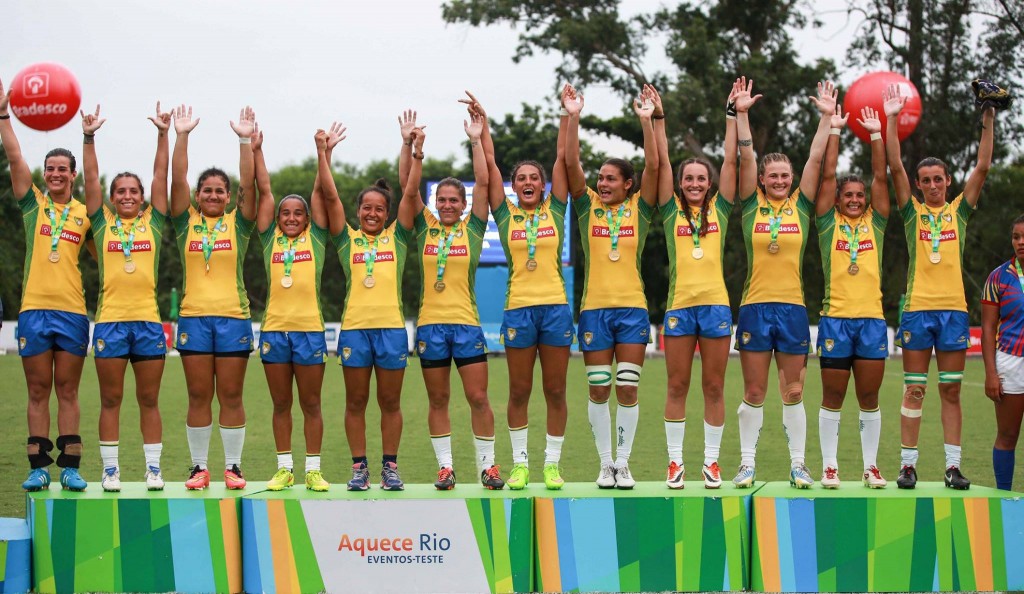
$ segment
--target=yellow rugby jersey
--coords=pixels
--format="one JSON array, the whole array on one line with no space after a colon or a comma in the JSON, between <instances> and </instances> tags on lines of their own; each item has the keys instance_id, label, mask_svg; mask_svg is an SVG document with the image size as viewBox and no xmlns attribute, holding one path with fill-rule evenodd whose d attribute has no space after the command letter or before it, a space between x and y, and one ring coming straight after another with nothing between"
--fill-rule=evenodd
<instances>
[{"instance_id":1,"label":"yellow rugby jersey","mask_svg":"<svg viewBox=\"0 0 1024 594\"><path fill-rule=\"evenodd\" d=\"M538 305L559 305L568 303L562 269L561 255L564 238L564 218L568 205L550 195L532 211L523 210L507 198L493 213L499 232L509 269L505 306L506 310ZM536 269L532 270L527 269L528 255L527 224L533 221L538 226L535 251Z\"/></svg>"},{"instance_id":2,"label":"yellow rugby jersey","mask_svg":"<svg viewBox=\"0 0 1024 594\"><path fill-rule=\"evenodd\" d=\"M722 258L729 216L734 206L718 193L711 198L707 210L704 237L698 236L701 252L699 259L694 257L694 229L701 211L684 204L678 196L662 207L662 216L670 267L669 290L666 310L673 310L696 306L719 305L730 306L729 298L724 281ZM690 208L693 224L687 219L684 208Z\"/></svg>"},{"instance_id":3,"label":"yellow rugby jersey","mask_svg":"<svg viewBox=\"0 0 1024 594\"><path fill-rule=\"evenodd\" d=\"M480 325L475 298L475 275L481 252L486 223L471 213L447 230L430 210L424 209L414 220L421 260L420 273L421 287L418 325L447 324ZM449 244L442 280L444 288L440 291L436 290L439 251Z\"/></svg>"},{"instance_id":4,"label":"yellow rugby jersey","mask_svg":"<svg viewBox=\"0 0 1024 594\"><path fill-rule=\"evenodd\" d=\"M574 199L574 209L579 222L581 242L585 255L584 291L580 311L597 309L626 307L646 309L647 304L640 272L640 259L654 210L635 193L623 202L609 207L604 205L595 191L588 187L586 193ZM621 214L617 250L620 256L617 261L611 260L611 227Z\"/></svg>"},{"instance_id":5,"label":"yellow rugby jersey","mask_svg":"<svg viewBox=\"0 0 1024 594\"><path fill-rule=\"evenodd\" d=\"M243 319L249 319L249 303L243 280L243 261L255 223L244 218L236 209L217 218L205 218L197 208L191 205L187 211L172 219L183 266L183 296L180 311L182 317L215 316ZM212 246L208 272L203 250L204 222L209 233Z\"/></svg>"},{"instance_id":6,"label":"yellow rugby jersey","mask_svg":"<svg viewBox=\"0 0 1024 594\"><path fill-rule=\"evenodd\" d=\"M161 322L156 297L159 258L166 216L149 205L134 219L120 219L122 232L126 240L131 242L130 250L133 273L128 273L125 268L127 260L117 227L119 216L105 205L91 216L93 238L99 258L99 293L96 322L126 322L130 321Z\"/></svg>"},{"instance_id":7,"label":"yellow rugby jersey","mask_svg":"<svg viewBox=\"0 0 1024 594\"><path fill-rule=\"evenodd\" d=\"M932 209L912 196L900 210L904 223L909 256L908 283L904 311L953 310L967 312L963 279L962 264L966 225L975 209L960 195L940 209ZM940 261L932 264L933 242L931 223L933 218L940 231L937 244Z\"/></svg>"},{"instance_id":8,"label":"yellow rugby jersey","mask_svg":"<svg viewBox=\"0 0 1024 594\"><path fill-rule=\"evenodd\" d=\"M785 303L804 306L803 283L801 269L814 203L797 188L786 200L770 200L759 187L755 193L741 201L742 211L742 229L744 235L748 267L741 305L760 303ZM778 253L769 253L771 239L771 218L775 216L781 216L777 239Z\"/></svg>"},{"instance_id":9,"label":"yellow rugby jersey","mask_svg":"<svg viewBox=\"0 0 1024 594\"><path fill-rule=\"evenodd\" d=\"M346 295L341 324L342 330L400 328L406 328L402 306L402 278L410 233L395 221L376 236L368 235L362 231L347 227L340 233L333 237L346 278ZM373 262L373 287L366 287L368 257L375 245L377 250Z\"/></svg>"},{"instance_id":10,"label":"yellow rugby jersey","mask_svg":"<svg viewBox=\"0 0 1024 594\"><path fill-rule=\"evenodd\" d=\"M18 203L22 213L26 247L21 312L33 310L55 310L86 315L86 310L81 273L79 262L86 235L91 226L85 205L73 198L65 205L54 203L55 210L51 213L47 196L34 185ZM60 226L65 206L69 209L57 243L58 262L49 261L54 227Z\"/></svg>"},{"instance_id":11,"label":"yellow rugby jersey","mask_svg":"<svg viewBox=\"0 0 1024 594\"><path fill-rule=\"evenodd\" d=\"M856 219L848 219L839 213L834 207L816 219L824 278L824 294L822 315L839 318L864 318L883 319L881 285L882 247L887 219L876 212L869 206L864 214ZM851 245L856 238L857 247L856 274L849 274L852 261Z\"/></svg>"},{"instance_id":12,"label":"yellow rugby jersey","mask_svg":"<svg viewBox=\"0 0 1024 594\"><path fill-rule=\"evenodd\" d=\"M329 231L312 223L297 237L291 241L281 232L276 223L260 234L266 274L268 279L268 299L261 326L262 330L284 332L324 332L324 326L320 298L321 277ZM285 275L286 255L291 245L294 251L290 272L290 286L286 287L281 283Z\"/></svg>"}]
</instances>

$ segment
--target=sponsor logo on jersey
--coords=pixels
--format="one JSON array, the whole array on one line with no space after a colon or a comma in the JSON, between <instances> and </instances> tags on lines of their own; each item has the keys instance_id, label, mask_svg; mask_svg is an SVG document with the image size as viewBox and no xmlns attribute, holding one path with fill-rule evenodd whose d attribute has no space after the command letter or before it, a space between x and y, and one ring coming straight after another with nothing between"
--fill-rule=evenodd
<instances>
[{"instance_id":1,"label":"sponsor logo on jersey","mask_svg":"<svg viewBox=\"0 0 1024 594\"><path fill-rule=\"evenodd\" d=\"M76 244L80 244L82 239L82 235L78 233L75 233L65 228L61 233L60 240ZM49 224L43 224L40 228L40 235L48 237L52 235L52 230Z\"/></svg>"},{"instance_id":2,"label":"sponsor logo on jersey","mask_svg":"<svg viewBox=\"0 0 1024 594\"><path fill-rule=\"evenodd\" d=\"M844 239L841 239L836 242L835 250L839 252L845 252L849 253L850 249L850 242ZM864 241L859 241L858 252L873 251L874 247L872 240L868 240Z\"/></svg>"},{"instance_id":3,"label":"sponsor logo on jersey","mask_svg":"<svg viewBox=\"0 0 1024 594\"><path fill-rule=\"evenodd\" d=\"M448 253L449 257L468 257L469 253L468 246L462 245L458 246L452 245ZM436 256L438 253L438 246L435 244L426 244L423 254L427 256Z\"/></svg>"},{"instance_id":4,"label":"sponsor logo on jersey","mask_svg":"<svg viewBox=\"0 0 1024 594\"><path fill-rule=\"evenodd\" d=\"M429 231L430 237L434 238L438 237L440 233L440 230L436 228L431 228Z\"/></svg>"},{"instance_id":5,"label":"sponsor logo on jersey","mask_svg":"<svg viewBox=\"0 0 1024 594\"><path fill-rule=\"evenodd\" d=\"M130 249L131 252L145 252L152 251L153 247L152 242L148 240L133 242ZM107 242L107 252L123 252L122 242L118 240L112 240Z\"/></svg>"},{"instance_id":6,"label":"sponsor logo on jersey","mask_svg":"<svg viewBox=\"0 0 1024 594\"><path fill-rule=\"evenodd\" d=\"M610 237L610 231L608 226L593 226L591 235L594 237ZM619 237L635 237L635 228L632 226L622 226L619 231Z\"/></svg>"},{"instance_id":7,"label":"sponsor logo on jersey","mask_svg":"<svg viewBox=\"0 0 1024 594\"><path fill-rule=\"evenodd\" d=\"M73 217L74 220L77 226L82 226L84 225L84 219L76 216L77 217Z\"/></svg>"},{"instance_id":8,"label":"sponsor logo on jersey","mask_svg":"<svg viewBox=\"0 0 1024 594\"><path fill-rule=\"evenodd\" d=\"M538 240L542 238L555 236L556 232L554 227L544 227L538 229L538 235L537 233ZM527 239L525 230L512 230L511 235L511 240L525 240Z\"/></svg>"},{"instance_id":9,"label":"sponsor logo on jersey","mask_svg":"<svg viewBox=\"0 0 1024 594\"><path fill-rule=\"evenodd\" d=\"M957 235L954 229L941 231L939 238L939 242L949 241L957 240ZM930 230L919 229L919 239L923 241L932 241L932 234Z\"/></svg>"},{"instance_id":10,"label":"sponsor logo on jersey","mask_svg":"<svg viewBox=\"0 0 1024 594\"><path fill-rule=\"evenodd\" d=\"M677 228L676 236L681 237L686 236L688 237L693 235L693 228L688 224L682 225L681 223ZM717 222L709 222L705 227L706 233L718 233L720 229Z\"/></svg>"},{"instance_id":11,"label":"sponsor logo on jersey","mask_svg":"<svg viewBox=\"0 0 1024 594\"><path fill-rule=\"evenodd\" d=\"M213 251L220 251L231 250L233 245L231 239L222 239L216 241L213 246ZM189 241L188 248L188 252L202 252L203 250L202 246L203 242L200 240Z\"/></svg>"},{"instance_id":12,"label":"sponsor logo on jersey","mask_svg":"<svg viewBox=\"0 0 1024 594\"><path fill-rule=\"evenodd\" d=\"M781 234L799 234L800 230L799 225L795 223L781 224L778 232ZM754 227L754 233L770 233L771 227L768 223L756 223Z\"/></svg>"},{"instance_id":13,"label":"sponsor logo on jersey","mask_svg":"<svg viewBox=\"0 0 1024 594\"><path fill-rule=\"evenodd\" d=\"M374 258L374 263L385 262L391 262L395 261L395 256L393 252L389 251L387 252L377 252ZM366 254L363 252L358 252L353 254L352 261L353 264L361 264L365 262L366 258Z\"/></svg>"},{"instance_id":14,"label":"sponsor logo on jersey","mask_svg":"<svg viewBox=\"0 0 1024 594\"><path fill-rule=\"evenodd\" d=\"M295 253L294 262L305 262L312 261L313 259L311 251L307 250L303 251L298 251ZM283 263L283 252L277 252L273 254L272 261L273 264Z\"/></svg>"}]
</instances>

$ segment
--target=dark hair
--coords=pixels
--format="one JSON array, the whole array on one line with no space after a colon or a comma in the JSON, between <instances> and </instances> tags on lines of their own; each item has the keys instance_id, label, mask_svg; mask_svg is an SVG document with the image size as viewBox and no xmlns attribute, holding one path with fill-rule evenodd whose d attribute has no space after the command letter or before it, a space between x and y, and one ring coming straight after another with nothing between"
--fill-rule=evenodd
<instances>
[{"instance_id":1,"label":"dark hair","mask_svg":"<svg viewBox=\"0 0 1024 594\"><path fill-rule=\"evenodd\" d=\"M304 208L307 219L306 224L307 228L309 226L311 217L310 208L305 198L297 194L289 194L280 200L277 205L275 215L275 220L279 218L282 206L287 200L297 200L301 202Z\"/></svg>"},{"instance_id":2,"label":"dark hair","mask_svg":"<svg viewBox=\"0 0 1024 594\"><path fill-rule=\"evenodd\" d=\"M705 167L708 173L709 182L714 182L713 175L713 171L711 163L705 159L699 158L691 158L682 162L678 168L676 180L680 186L680 195L682 194L681 187L681 181L685 167L692 164L697 164ZM709 188L706 193L701 206L701 221L700 226L697 231L699 237L704 237L707 232L707 213L709 209L710 202L709 198L714 195L709 184ZM683 199L683 211L688 222L692 229L692 217L690 209Z\"/></svg>"},{"instance_id":3,"label":"dark hair","mask_svg":"<svg viewBox=\"0 0 1024 594\"><path fill-rule=\"evenodd\" d=\"M198 193L202 189L204 182L211 177L218 177L223 180L229 193L231 190L231 184L227 173L220 169L215 167L211 167L200 173L197 183L196 190Z\"/></svg>"},{"instance_id":4,"label":"dark hair","mask_svg":"<svg viewBox=\"0 0 1024 594\"><path fill-rule=\"evenodd\" d=\"M947 164L940 159L933 157L926 157L917 164L915 171L915 176L919 177L920 173L920 169L925 168L923 167L937 166L941 167L945 176L949 176Z\"/></svg>"},{"instance_id":5,"label":"dark hair","mask_svg":"<svg viewBox=\"0 0 1024 594\"><path fill-rule=\"evenodd\" d=\"M619 158L609 158L601 165L610 165L617 168L624 179L624 183L626 181L630 182L629 188L626 192L635 192L637 187L635 170L631 162L627 160Z\"/></svg>"},{"instance_id":6,"label":"dark hair","mask_svg":"<svg viewBox=\"0 0 1024 594\"><path fill-rule=\"evenodd\" d=\"M1011 237L1012 235L1013 230L1017 225L1021 224L1024 224L1024 214L1021 214L1016 217L1013 221L1011 225Z\"/></svg>"},{"instance_id":7,"label":"dark hair","mask_svg":"<svg viewBox=\"0 0 1024 594\"><path fill-rule=\"evenodd\" d=\"M357 208L361 206L364 196L369 193L374 192L381 194L384 198L389 212L390 212L391 196L391 189L385 178L380 178L375 181L373 185L365 188L358 194L356 200Z\"/></svg>"},{"instance_id":8,"label":"dark hair","mask_svg":"<svg viewBox=\"0 0 1024 594\"><path fill-rule=\"evenodd\" d=\"M534 160L524 160L515 164L511 171L509 178L510 183L514 183L516 175L519 169L524 166L532 166L538 169L543 185L547 183L546 173L544 167L538 162Z\"/></svg>"},{"instance_id":9,"label":"dark hair","mask_svg":"<svg viewBox=\"0 0 1024 594\"><path fill-rule=\"evenodd\" d=\"M439 192L442 187L450 186L456 188L460 195L463 201L465 201L467 197L466 187L463 182L453 177L446 177L437 183L435 190L435 192Z\"/></svg>"},{"instance_id":10,"label":"dark hair","mask_svg":"<svg viewBox=\"0 0 1024 594\"><path fill-rule=\"evenodd\" d=\"M63 148L54 148L47 153L44 159L44 167L47 160L53 157L66 157L70 163L70 169L77 172L77 162L75 156L70 150Z\"/></svg>"},{"instance_id":11,"label":"dark hair","mask_svg":"<svg viewBox=\"0 0 1024 594\"><path fill-rule=\"evenodd\" d=\"M114 193L116 184L120 179L127 178L133 178L138 183L140 194L144 198L145 196L143 184L140 178L135 173L129 172L120 172L111 181L109 194L112 197Z\"/></svg>"},{"instance_id":12,"label":"dark hair","mask_svg":"<svg viewBox=\"0 0 1024 594\"><path fill-rule=\"evenodd\" d=\"M866 190L867 184L860 177L854 174L850 174L842 177L837 180L836 191L836 197L839 197L845 185L851 183L860 183Z\"/></svg>"}]
</instances>

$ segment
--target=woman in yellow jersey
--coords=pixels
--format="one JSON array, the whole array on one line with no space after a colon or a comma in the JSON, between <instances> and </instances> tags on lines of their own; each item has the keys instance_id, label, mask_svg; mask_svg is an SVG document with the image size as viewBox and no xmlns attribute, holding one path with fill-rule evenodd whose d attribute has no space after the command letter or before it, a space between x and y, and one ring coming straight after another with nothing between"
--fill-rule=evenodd
<instances>
[{"instance_id":1,"label":"woman in yellow jersey","mask_svg":"<svg viewBox=\"0 0 1024 594\"><path fill-rule=\"evenodd\" d=\"M533 388L534 366L539 355L542 372L542 383L546 404L546 442L543 471L544 482L547 489L561 489L564 483L559 467L567 417L565 398L567 368L573 336L572 316L567 299L561 263L567 196L563 149L560 141L552 176L551 194L545 198L546 175L543 166L535 161L523 161L515 165L509 175L516 202L507 198L501 173L496 163L494 144L490 134L485 111L475 97L467 92L470 111L483 120L482 142L488 167L488 201L498 227L509 270L501 337L505 349L509 380L507 419L512 447L513 467L506 482L511 490L525 489L529 481L528 450L528 407ZM564 138L567 115L560 119L559 140Z\"/></svg>"},{"instance_id":2,"label":"woman in yellow jersey","mask_svg":"<svg viewBox=\"0 0 1024 594\"><path fill-rule=\"evenodd\" d=\"M923 404L932 349L936 354L945 458L944 485L956 489L968 489L971 483L961 472L961 427L960 390L969 338L969 326L962 274L962 262L967 221L975 209L992 160L995 112L991 107L983 108L981 137L976 166L967 179L960 195L947 203L947 196L952 180L945 163L934 157L926 158L916 165L915 184L922 194L922 202L913 196L908 175L902 163L896 121L906 101L898 86L892 84L884 95L887 157L905 230L909 255L908 285L897 341L903 350L904 392L901 408L901 470L896 482L899 488L913 489L917 481L918 442Z\"/></svg>"},{"instance_id":3,"label":"woman in yellow jersey","mask_svg":"<svg viewBox=\"0 0 1024 594\"><path fill-rule=\"evenodd\" d=\"M822 486L831 490L840 486L837 453L841 410L852 372L855 379L855 390L860 410L859 421L863 462L863 484L871 488L884 488L886 483L877 466L877 454L881 428L878 394L883 379L888 351L888 334L882 310L881 278L883 241L890 208L884 146L877 112L869 107L862 109L858 122L870 133L872 176L870 205L867 198L865 182L853 174L836 180L840 132L848 120L837 104L836 114L831 117L822 180L815 205L816 223L823 268L825 288L817 339L823 393L818 422L823 465Z\"/></svg>"},{"instance_id":4,"label":"woman in yellow jersey","mask_svg":"<svg viewBox=\"0 0 1024 594\"><path fill-rule=\"evenodd\" d=\"M472 122L464 125L472 147L475 182L472 212L462 217L467 205L466 190L461 181L451 177L441 180L436 188L437 217L426 209L419 190L422 171L422 159L412 158L413 150L421 154L425 135L423 129L416 126L416 112L406 111L400 119L403 142L399 165L404 190L400 210L401 220L413 213L421 263L421 298L416 334L416 344L430 405L427 420L439 470L435 486L439 491L455 488L456 480L452 457L451 426L448 410L450 397L450 369L453 358L463 383L464 392L470 405L478 474L483 485L489 489L501 489L504 485L499 466L494 463L494 420L487 394L488 367L484 335L480 326L475 297L475 274L481 251L488 213L488 169L480 138L483 130L482 117L471 113Z\"/></svg>"},{"instance_id":5,"label":"woman in yellow jersey","mask_svg":"<svg viewBox=\"0 0 1024 594\"><path fill-rule=\"evenodd\" d=\"M257 128L252 135L256 185L259 191L257 223L268 281L268 296L258 344L273 404L272 424L277 454L277 470L266 486L271 491L282 490L294 484L294 465L291 447L292 425L293 381L296 386L304 420L305 450L305 487L313 491L327 491L331 485L323 478L320 464L323 429L321 410L321 391L327 354L320 298L320 284L329 233L327 215L319 185L319 178L315 181L310 203L297 194L285 196L276 206L262 149L263 135ZM328 132L320 131L326 138L326 149L328 156L344 137L345 129L335 122Z\"/></svg>"},{"instance_id":6,"label":"woman in yellow jersey","mask_svg":"<svg viewBox=\"0 0 1024 594\"><path fill-rule=\"evenodd\" d=\"M669 459L665 482L670 489L684 488L683 444L685 431L686 404L695 351L699 344L704 405L704 456L702 474L706 488L720 488L721 478L718 460L725 419L723 392L732 326L732 316L723 273L723 256L728 220L736 195L737 155L735 114L732 102L739 83L738 78L727 100L724 156L717 192L711 192L713 177L711 164L703 159L689 159L680 164L678 174L674 180L670 161L661 96L653 90L655 130L657 134L659 155L659 199L668 249L670 284L663 329L668 385L664 419ZM680 195L674 194L677 181Z\"/></svg>"},{"instance_id":7,"label":"woman in yellow jersey","mask_svg":"<svg viewBox=\"0 0 1024 594\"><path fill-rule=\"evenodd\" d=\"M59 456L55 462L62 468L60 485L69 490L84 490L87 484L79 474L82 446L79 425L78 388L89 339L89 324L86 313L79 259L90 225L85 205L71 196L77 174L74 154L60 147L49 151L44 160L43 177L46 193L33 185L31 169L23 156L9 114L11 91L5 92L0 81L0 139L8 158L13 191L22 213L26 239L26 253L21 308L18 321L19 348L28 390L28 430L27 451L31 471L22 485L27 492L49 488L50 477L46 467L54 461L49 454L55 446L50 440L50 393L56 389Z\"/></svg>"},{"instance_id":8,"label":"woman in yellow jersey","mask_svg":"<svg viewBox=\"0 0 1024 594\"><path fill-rule=\"evenodd\" d=\"M376 373L377 399L381 412L382 451L381 489L397 491L405 489L396 465L403 421L400 406L400 400L408 349L408 341L402 309L401 284L407 248L413 223L411 214L391 224L387 225L391 202L390 188L383 179L362 190L356 200L359 229L350 228L336 187L327 153L327 137L319 134L316 139L319 163L319 176L331 232L346 277L346 293L338 345L346 389L345 430L353 461L352 477L347 486L348 490L363 491L370 489L366 441L365 410L368 402L371 376ZM423 159L422 152L417 152L412 158Z\"/></svg>"},{"instance_id":9,"label":"woman in yellow jersey","mask_svg":"<svg viewBox=\"0 0 1024 594\"><path fill-rule=\"evenodd\" d=\"M93 345L101 402L99 426L100 452L103 468L101 484L104 491L120 492L119 444L119 415L123 398L125 372L130 361L134 373L146 464L145 481L148 490L162 490L164 486L160 465L162 446L162 428L158 399L166 352L166 343L156 298L159 260L168 203L168 173L170 112L161 112L158 101L155 117L150 117L158 132L149 207L144 208L145 198L141 180L133 173L120 173L114 177L110 187L111 206L104 206L94 136L106 120L99 117L99 105L95 114L83 115L83 129L86 139L83 149L86 205L93 229L93 238L99 257L99 294Z\"/></svg>"},{"instance_id":10,"label":"woman in yellow jersey","mask_svg":"<svg viewBox=\"0 0 1024 594\"><path fill-rule=\"evenodd\" d=\"M759 173L752 144L747 112L761 96L751 94L753 82L741 77L742 88L735 97L740 155L739 193L742 210L742 227L746 245L748 268L736 331L736 345L740 351L744 382L744 397L738 410L742 464L732 482L739 487L749 487L754 483L756 446L763 421L763 405L767 390L769 369L774 354L783 404L783 425L788 438L791 462L790 483L797 488L808 488L814 483L805 464L806 420L802 399L807 356L810 341L801 270L831 117L834 113L837 93L830 82L818 85L818 96L810 98L821 115L797 190L793 189L793 166L783 153L768 153L762 159Z\"/></svg>"},{"instance_id":11,"label":"woman in yellow jersey","mask_svg":"<svg viewBox=\"0 0 1024 594\"><path fill-rule=\"evenodd\" d=\"M192 118L192 109L183 105L174 110L176 141L172 159L171 215L183 266L184 286L176 342L185 372L189 401L186 431L192 460L190 477L185 484L188 489L205 489L211 482L207 462L212 428L212 402L215 390L220 405L219 424L225 455L225 486L230 489L242 489L246 484L240 469L245 433L245 415L242 398L245 372L253 342L248 299L242 279L242 264L254 226L256 207L251 137L255 124L255 116L249 107L243 109L237 122L230 123L240 142L240 180L235 209L229 212L230 182L225 172L215 168L204 170L199 177L193 206L187 180L189 136L200 120Z\"/></svg>"},{"instance_id":12,"label":"woman in yellow jersey","mask_svg":"<svg viewBox=\"0 0 1024 594\"><path fill-rule=\"evenodd\" d=\"M647 85L632 106L643 129L645 166L638 192L634 181L635 173L629 161L618 159L607 160L600 169L595 190L588 187L580 159L578 128L584 102L582 94L567 86L563 94L563 103L569 115L565 141L565 163L569 190L580 228L581 242L585 255L584 291L578 327L578 336L586 367L589 389L588 414L601 465L596 484L601 488L631 489L636 485L628 464L639 415L638 386L646 349L650 339L650 326L640 269L641 255L657 200L659 157L652 117L654 113L652 91ZM618 407L616 413L616 457L613 462L610 409L608 403L611 393L613 358L617 363L615 379Z\"/></svg>"}]
</instances>

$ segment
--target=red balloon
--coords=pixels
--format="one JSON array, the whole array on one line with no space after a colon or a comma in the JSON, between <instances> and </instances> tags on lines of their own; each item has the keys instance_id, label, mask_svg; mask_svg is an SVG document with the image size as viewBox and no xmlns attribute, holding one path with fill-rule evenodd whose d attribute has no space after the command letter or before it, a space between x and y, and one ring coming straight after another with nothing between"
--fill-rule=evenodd
<instances>
[{"instance_id":1,"label":"red balloon","mask_svg":"<svg viewBox=\"0 0 1024 594\"><path fill-rule=\"evenodd\" d=\"M897 73L886 71L879 71L866 74L857 79L847 90L843 103L844 114L849 114L848 126L858 138L865 142L870 142L870 135L857 121L862 107L870 107L875 109L881 122L883 136L886 126L886 118L883 108L883 91L891 84L899 84L901 95L909 97L900 114L897 127L898 138L902 141L914 131L921 117L922 105L920 96L912 81Z\"/></svg>"},{"instance_id":2,"label":"red balloon","mask_svg":"<svg viewBox=\"0 0 1024 594\"><path fill-rule=\"evenodd\" d=\"M11 82L11 92L10 107L14 114L22 123L31 128L42 131L54 130L68 123L78 112L81 102L81 92L79 84L74 75L64 66L54 63L38 63L27 67L17 73Z\"/></svg>"}]
</instances>

